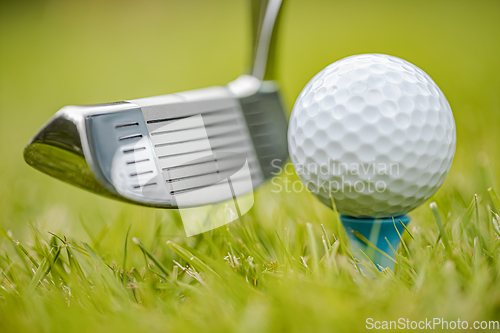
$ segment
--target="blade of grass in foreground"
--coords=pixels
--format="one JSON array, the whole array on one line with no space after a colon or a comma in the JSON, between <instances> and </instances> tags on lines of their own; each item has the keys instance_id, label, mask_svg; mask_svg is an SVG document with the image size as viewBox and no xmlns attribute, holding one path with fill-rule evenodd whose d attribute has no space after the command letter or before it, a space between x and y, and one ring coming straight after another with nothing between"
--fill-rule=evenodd
<instances>
[{"instance_id":1,"label":"blade of grass in foreground","mask_svg":"<svg viewBox=\"0 0 500 333\"><path fill-rule=\"evenodd\" d=\"M396 225L394 218L394 217L392 218L394 227L397 233L401 243L409 257L411 257L410 251L409 250L401 234L397 228ZM400 221L403 226L405 225ZM405 228L406 230L406 227Z\"/></svg>"},{"instance_id":2,"label":"blade of grass in foreground","mask_svg":"<svg viewBox=\"0 0 500 333\"><path fill-rule=\"evenodd\" d=\"M339 213L336 206L334 199L331 195L330 200L333 212L333 223L334 225L337 229L337 236L347 253L349 252L346 245L347 241L344 236L344 228L342 223L340 219Z\"/></svg>"},{"instance_id":3,"label":"blade of grass in foreground","mask_svg":"<svg viewBox=\"0 0 500 333\"><path fill-rule=\"evenodd\" d=\"M402 219L398 219L398 221L404 228L409 235L414 241L415 239L413 235L406 225L400 220ZM393 219L394 221L394 218Z\"/></svg>"},{"instance_id":4,"label":"blade of grass in foreground","mask_svg":"<svg viewBox=\"0 0 500 333\"><path fill-rule=\"evenodd\" d=\"M212 274L217 277L220 278L220 276L200 259L192 254L191 252L185 249L179 245L171 241L168 241L167 244L171 249L187 262L193 264L194 266L202 271Z\"/></svg>"},{"instance_id":5,"label":"blade of grass in foreground","mask_svg":"<svg viewBox=\"0 0 500 333\"><path fill-rule=\"evenodd\" d=\"M42 262L36 271L28 287L29 292L33 292L42 279L46 274L45 273L47 269L50 269L49 262L48 264L50 254L52 253L54 248L51 248L48 254L44 258Z\"/></svg>"},{"instance_id":6,"label":"blade of grass in foreground","mask_svg":"<svg viewBox=\"0 0 500 333\"><path fill-rule=\"evenodd\" d=\"M308 239L309 247L311 252L313 264L313 270L317 272L318 266L318 254L317 245L314 237L314 233L312 228L312 224L308 222L306 225L308 234Z\"/></svg>"},{"instance_id":7,"label":"blade of grass in foreground","mask_svg":"<svg viewBox=\"0 0 500 333\"><path fill-rule=\"evenodd\" d=\"M440 236L444 244L445 250L449 257L456 265L462 274L466 276L470 276L470 271L467 266L465 262L463 257L458 255L454 256L449 240L443 225L437 205L434 201L429 205L433 212L434 217L440 233Z\"/></svg>"},{"instance_id":8,"label":"blade of grass in foreground","mask_svg":"<svg viewBox=\"0 0 500 333\"><path fill-rule=\"evenodd\" d=\"M89 282L81 267L81 266L77 259L75 258L73 253L67 242L65 240L67 254L69 263L71 270L71 274L75 279L75 281L78 281L78 277L79 277L85 290L89 295L91 290Z\"/></svg>"},{"instance_id":9,"label":"blade of grass in foreground","mask_svg":"<svg viewBox=\"0 0 500 333\"><path fill-rule=\"evenodd\" d=\"M120 298L120 301L130 301L130 296L123 287L120 280L116 278L112 269L87 243L83 243L84 247L88 252L95 265L95 264L99 264L97 272L99 272L100 278L94 277L95 279L92 284L94 289L98 284L100 288L101 287L109 288L114 291L116 295ZM73 258L74 262L80 267L79 271L80 277L83 281L84 278L84 285L86 284L90 285L90 284L80 266L75 258ZM96 273L94 272L89 272L89 274Z\"/></svg>"},{"instance_id":10,"label":"blade of grass in foreground","mask_svg":"<svg viewBox=\"0 0 500 333\"><path fill-rule=\"evenodd\" d=\"M278 239L278 241L285 255L286 259L290 266L294 269L298 268L301 272L304 272L307 268L290 253L283 242L277 230L275 228L275 233Z\"/></svg>"},{"instance_id":11,"label":"blade of grass in foreground","mask_svg":"<svg viewBox=\"0 0 500 333\"><path fill-rule=\"evenodd\" d=\"M29 253L22 244L18 241L14 241L16 245L28 258L34 265L37 269L39 266L39 265L36 261Z\"/></svg>"},{"instance_id":12,"label":"blade of grass in foreground","mask_svg":"<svg viewBox=\"0 0 500 333\"><path fill-rule=\"evenodd\" d=\"M124 245L124 256L122 269L123 269L122 277L122 281L125 285L126 284L127 278L126 270L127 254L127 249L129 233L131 228L131 225L129 225L126 235Z\"/></svg>"},{"instance_id":13,"label":"blade of grass in foreground","mask_svg":"<svg viewBox=\"0 0 500 333\"><path fill-rule=\"evenodd\" d=\"M491 186L488 190L488 193L493 206L493 207L497 213L500 213L500 200L492 187Z\"/></svg>"},{"instance_id":14,"label":"blade of grass in foreground","mask_svg":"<svg viewBox=\"0 0 500 333\"><path fill-rule=\"evenodd\" d=\"M398 263L391 257L387 254L381 250L375 245L368 240L367 238L357 231L353 230L350 231L359 239L366 244L371 248L372 248L392 261L396 264Z\"/></svg>"},{"instance_id":15,"label":"blade of grass in foreground","mask_svg":"<svg viewBox=\"0 0 500 333\"><path fill-rule=\"evenodd\" d=\"M170 274L170 273L166 267L147 249L146 248L138 238L134 237L133 236L132 241L140 247L144 254L152 260L155 264L165 275L167 278Z\"/></svg>"},{"instance_id":16,"label":"blade of grass in foreground","mask_svg":"<svg viewBox=\"0 0 500 333\"><path fill-rule=\"evenodd\" d=\"M433 213L435 221L439 231L441 238L443 241L446 250L450 257L451 258L452 257L452 253L450 243L447 235L442 222L437 205L435 202L431 202L429 206L431 209Z\"/></svg>"},{"instance_id":17,"label":"blade of grass in foreground","mask_svg":"<svg viewBox=\"0 0 500 333\"><path fill-rule=\"evenodd\" d=\"M328 246L328 249L331 248L331 244L328 236L325 229L323 224L321 224L321 227L325 238Z\"/></svg>"},{"instance_id":18,"label":"blade of grass in foreground","mask_svg":"<svg viewBox=\"0 0 500 333\"><path fill-rule=\"evenodd\" d=\"M375 269L378 270L377 266L375 264L371 259L369 255L368 255L363 251L360 249L359 250L368 260Z\"/></svg>"}]
</instances>

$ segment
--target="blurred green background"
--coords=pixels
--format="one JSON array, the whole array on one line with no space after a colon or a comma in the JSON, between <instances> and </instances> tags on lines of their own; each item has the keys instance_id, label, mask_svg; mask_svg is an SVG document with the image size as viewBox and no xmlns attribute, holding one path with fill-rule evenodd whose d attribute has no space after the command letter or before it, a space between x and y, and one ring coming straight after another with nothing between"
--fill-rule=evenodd
<instances>
[{"instance_id":1,"label":"blurred green background","mask_svg":"<svg viewBox=\"0 0 500 333\"><path fill-rule=\"evenodd\" d=\"M70 104L92 104L151 96L214 85L223 85L247 70L250 59L251 39L249 4L243 0L179 1L116 1L41 0L41 1L0 1L0 157L0 225L16 239L32 245L33 239L30 223L43 233L47 230L87 243L91 240L79 220L83 220L95 236L108 229L101 246L107 258L120 260L127 227L131 225L131 235L145 237L148 246L168 241L165 237L155 240L154 232L159 224L167 225L177 218L176 212L137 207L97 196L55 180L28 167L22 159L23 148L34 133L60 107ZM316 73L329 64L350 55L364 53L385 53L410 61L428 73L444 92L453 110L457 128L457 150L454 163L447 179L435 197L445 217L457 203L466 206L476 192L483 199L489 186L498 187L498 143L500 139L500 2L492 0L462 1L411 0L407 1L321 1L285 0L278 40L277 65L278 77L289 112L302 88ZM307 193L292 194L271 192L268 184L258 191L251 222L256 229L260 228L271 235L285 224L312 222L315 229L331 217L331 213ZM415 226L423 226L431 215L427 204L411 212ZM0 253L8 252L11 246L4 240L0 245Z\"/></svg>"},{"instance_id":2,"label":"blurred green background","mask_svg":"<svg viewBox=\"0 0 500 333\"><path fill-rule=\"evenodd\" d=\"M3 1L0 10L0 136L3 161L0 165L0 178L3 182L0 206L1 225L22 234L28 222L50 220L50 225L67 230L80 230L71 222L80 214L91 219L106 219L114 216L127 205L93 195L54 180L28 167L22 160L23 148L34 133L58 109L67 104L92 104L151 96L214 85L223 85L247 70L251 46L249 5L247 1L54 1ZM441 192L446 192L453 186L460 187L460 193L466 198L495 184L490 179L478 184L477 170L484 163L497 164L496 144L499 140L500 100L500 2L493 1L313 1L290 0L284 3L278 43L277 63L278 79L290 111L299 92L309 79L328 64L347 56L363 53L384 53L397 56L416 64L431 76L447 96L456 119L458 144L454 164ZM137 212L149 214L149 209L126 207Z\"/></svg>"}]
</instances>

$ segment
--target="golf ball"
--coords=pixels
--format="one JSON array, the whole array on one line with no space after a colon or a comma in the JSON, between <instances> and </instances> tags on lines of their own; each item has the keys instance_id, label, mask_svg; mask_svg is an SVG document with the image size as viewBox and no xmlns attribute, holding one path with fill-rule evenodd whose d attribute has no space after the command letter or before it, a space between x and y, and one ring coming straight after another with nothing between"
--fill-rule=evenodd
<instances>
[{"instance_id":1,"label":"golf ball","mask_svg":"<svg viewBox=\"0 0 500 333\"><path fill-rule=\"evenodd\" d=\"M346 215L369 218L399 216L415 208L436 192L450 169L455 152L456 132L452 111L443 93L429 76L418 67L397 57L379 54L367 54L348 57L329 65L312 78L299 95L292 111L288 133L289 153L297 174L306 187L329 207L333 198L339 212Z\"/></svg>"}]
</instances>

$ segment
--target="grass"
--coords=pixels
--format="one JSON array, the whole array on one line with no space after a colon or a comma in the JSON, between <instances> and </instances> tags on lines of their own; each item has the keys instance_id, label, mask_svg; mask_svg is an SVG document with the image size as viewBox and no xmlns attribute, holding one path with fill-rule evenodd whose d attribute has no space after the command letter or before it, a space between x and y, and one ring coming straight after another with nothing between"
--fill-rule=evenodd
<instances>
[{"instance_id":1,"label":"grass","mask_svg":"<svg viewBox=\"0 0 500 333\"><path fill-rule=\"evenodd\" d=\"M281 209L283 203L275 202L273 218L277 224L263 227L256 222L261 219L255 212L245 215L241 221L192 238L161 237L161 222L145 231L123 229L119 241L113 241L110 232L121 220L116 220L103 227L100 238L88 235L89 241L81 241L82 235L71 237L43 232L32 226L32 237L28 244L17 242L14 235L2 229L3 252L0 258L0 326L7 332L29 331L34 327L41 332L136 330L152 329L157 330L259 331L274 330L299 331L337 329L341 331L361 330L367 317L382 320L441 318L449 320L498 320L500 267L499 253L500 239L497 214L487 204L477 204L475 196L468 205L455 204L446 217L435 203L403 236L404 247L400 248L396 256L396 268L379 271L366 261L360 263L371 276L359 273L352 261L338 226L328 211L322 214L323 225L293 219ZM500 202L491 189L491 203L497 208ZM110 247L119 247L120 255L111 255Z\"/></svg>"},{"instance_id":2,"label":"grass","mask_svg":"<svg viewBox=\"0 0 500 333\"><path fill-rule=\"evenodd\" d=\"M355 53L380 52L403 57L427 71L441 87L451 104L457 125L457 155L445 184L430 201L410 213L412 221L402 235L403 243L397 250L395 269L377 270L367 260L360 263L369 274L361 274L354 265L338 217L307 192L272 192L277 188L270 182L255 192L255 207L237 222L194 237L183 237L179 213L133 206L92 195L52 179L29 168L22 160L22 148L31 136L52 113L65 104L90 104L172 92L227 82L244 70L247 51L244 4L228 0L217 3L163 2L87 2L53 1L0 3L0 138L2 145L0 204L0 332L206 331L361 331L367 318L382 320L437 318L448 320L499 320L500 306L500 201L494 190L500 191L497 145L500 139L500 83L498 3L490 1L467 2L463 1L355 2L287 3L280 45L279 78L287 105L291 105L305 83L320 69L338 59ZM291 168L277 182L298 181Z\"/></svg>"}]
</instances>

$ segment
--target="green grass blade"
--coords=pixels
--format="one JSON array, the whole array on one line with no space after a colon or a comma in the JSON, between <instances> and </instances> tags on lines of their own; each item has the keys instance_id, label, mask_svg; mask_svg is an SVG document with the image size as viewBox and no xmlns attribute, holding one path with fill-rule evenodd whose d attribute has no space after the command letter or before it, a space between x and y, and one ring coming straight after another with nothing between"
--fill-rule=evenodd
<instances>
[{"instance_id":1,"label":"green grass blade","mask_svg":"<svg viewBox=\"0 0 500 333\"><path fill-rule=\"evenodd\" d=\"M495 212L500 213L500 200L492 187L491 187L489 188L488 189L488 193Z\"/></svg>"},{"instance_id":2,"label":"green grass blade","mask_svg":"<svg viewBox=\"0 0 500 333\"><path fill-rule=\"evenodd\" d=\"M451 258L452 255L451 246L447 235L442 222L437 205L435 202L431 202L429 206L431 209L433 213L435 221L439 231L440 236L443 241L445 248L445 249Z\"/></svg>"},{"instance_id":3,"label":"green grass blade","mask_svg":"<svg viewBox=\"0 0 500 333\"><path fill-rule=\"evenodd\" d=\"M131 227L131 225L129 225L126 235L124 243L124 253L122 269L123 269L122 277L122 281L125 285L127 280L126 268L127 260L127 256L128 240Z\"/></svg>"},{"instance_id":4,"label":"green grass blade","mask_svg":"<svg viewBox=\"0 0 500 333\"><path fill-rule=\"evenodd\" d=\"M37 269L39 266L38 262L34 259L20 242L16 241L14 241L16 245L28 258L33 264Z\"/></svg>"},{"instance_id":5,"label":"green grass blade","mask_svg":"<svg viewBox=\"0 0 500 333\"><path fill-rule=\"evenodd\" d=\"M152 260L158 268L162 271L164 275L168 277L170 274L167 268L150 252L142 243L138 238L134 237L133 236L132 241L140 247L144 254Z\"/></svg>"},{"instance_id":6,"label":"green grass blade","mask_svg":"<svg viewBox=\"0 0 500 333\"><path fill-rule=\"evenodd\" d=\"M324 238L325 238L327 243L328 249L330 249L332 245L331 244L328 236L325 229L323 224L321 224L322 232L323 230Z\"/></svg>"},{"instance_id":7,"label":"green grass blade","mask_svg":"<svg viewBox=\"0 0 500 333\"><path fill-rule=\"evenodd\" d=\"M381 250L375 245L368 240L367 238L357 231L353 230L350 231L359 239L371 248L383 255L395 263L397 263L394 259L387 254Z\"/></svg>"},{"instance_id":8,"label":"green grass blade","mask_svg":"<svg viewBox=\"0 0 500 333\"><path fill-rule=\"evenodd\" d=\"M404 228L410 237L414 240L415 240L415 238L412 233L408 228L401 220L402 219L398 219L399 222Z\"/></svg>"},{"instance_id":9,"label":"green grass blade","mask_svg":"<svg viewBox=\"0 0 500 333\"><path fill-rule=\"evenodd\" d=\"M49 252L48 254L42 261L35 273L28 287L29 292L33 292L44 276L46 276L46 272L49 267L50 267L48 261L50 260L49 257L53 250L53 247Z\"/></svg>"},{"instance_id":10,"label":"green grass blade","mask_svg":"<svg viewBox=\"0 0 500 333\"><path fill-rule=\"evenodd\" d=\"M394 227L397 233L401 243L409 257L411 257L411 254L406 244L406 243L403 238L396 226L394 218L392 218Z\"/></svg>"},{"instance_id":11,"label":"green grass blade","mask_svg":"<svg viewBox=\"0 0 500 333\"><path fill-rule=\"evenodd\" d=\"M201 271L208 273L218 278L220 278L220 276L211 268L201 260L189 251L185 249L181 246L171 241L168 241L167 244L172 250L187 262L192 264L198 269Z\"/></svg>"},{"instance_id":12,"label":"green grass blade","mask_svg":"<svg viewBox=\"0 0 500 333\"><path fill-rule=\"evenodd\" d=\"M311 223L306 223L307 230L308 236L308 243L310 251L312 257L312 261L313 271L316 271L318 268L318 252L313 230L312 225Z\"/></svg>"}]
</instances>

